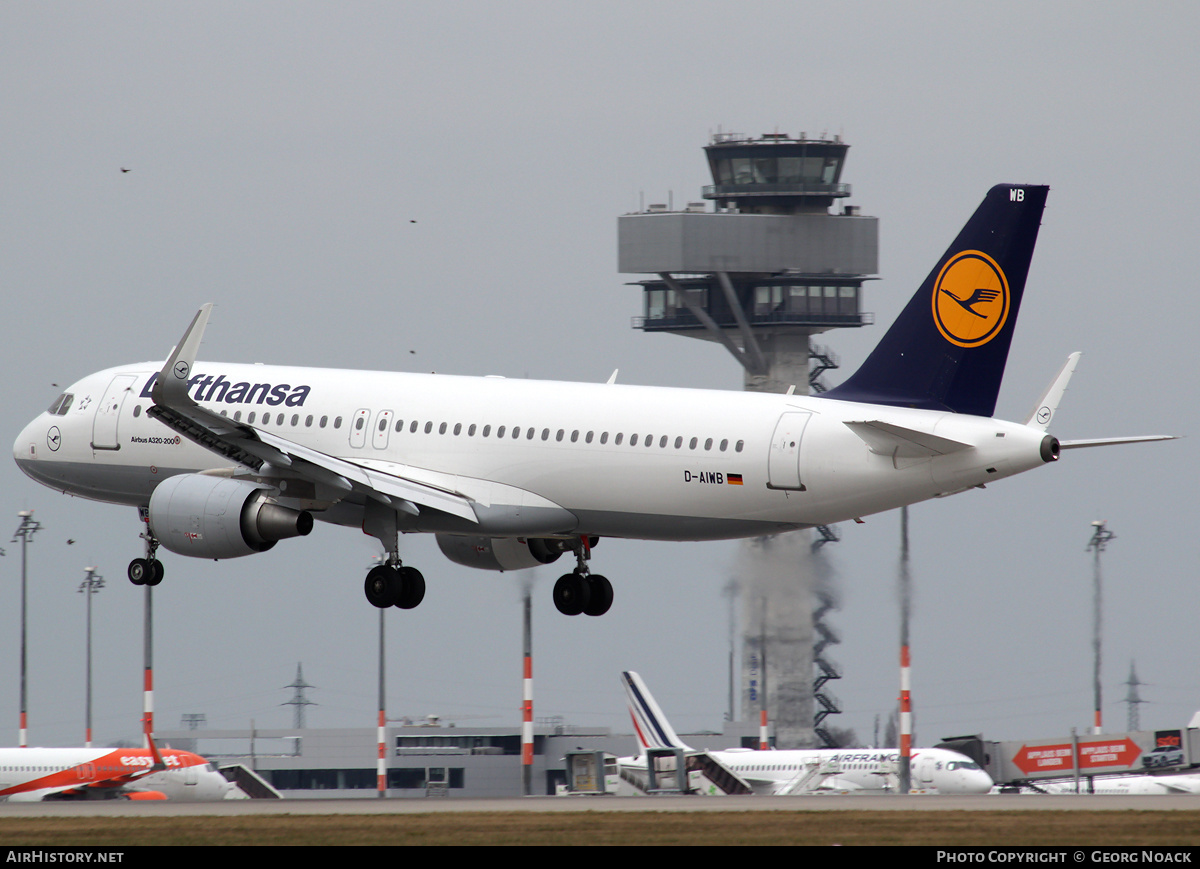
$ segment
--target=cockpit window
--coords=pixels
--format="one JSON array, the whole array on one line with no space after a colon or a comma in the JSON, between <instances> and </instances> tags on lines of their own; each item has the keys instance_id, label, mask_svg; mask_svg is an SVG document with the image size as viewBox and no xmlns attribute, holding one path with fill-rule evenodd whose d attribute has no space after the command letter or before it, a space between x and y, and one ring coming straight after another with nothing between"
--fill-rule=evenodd
<instances>
[{"instance_id":1,"label":"cockpit window","mask_svg":"<svg viewBox=\"0 0 1200 869\"><path fill-rule=\"evenodd\" d=\"M52 403L47 412L54 415L65 415L70 408L73 401L73 394L67 393L63 393Z\"/></svg>"}]
</instances>

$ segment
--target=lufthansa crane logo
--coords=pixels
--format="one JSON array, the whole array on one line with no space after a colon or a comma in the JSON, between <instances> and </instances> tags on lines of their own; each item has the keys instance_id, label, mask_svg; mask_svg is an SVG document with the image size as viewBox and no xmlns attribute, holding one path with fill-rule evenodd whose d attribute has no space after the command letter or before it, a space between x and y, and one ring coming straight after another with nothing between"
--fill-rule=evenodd
<instances>
[{"instance_id":1,"label":"lufthansa crane logo","mask_svg":"<svg viewBox=\"0 0 1200 869\"><path fill-rule=\"evenodd\" d=\"M994 338L1004 326L1010 307L1010 294L1008 282L1001 268L991 257L979 251L969 250L956 253L941 270L934 285L932 312L937 328L945 339L958 346L968 348L980 347Z\"/></svg>"}]
</instances>

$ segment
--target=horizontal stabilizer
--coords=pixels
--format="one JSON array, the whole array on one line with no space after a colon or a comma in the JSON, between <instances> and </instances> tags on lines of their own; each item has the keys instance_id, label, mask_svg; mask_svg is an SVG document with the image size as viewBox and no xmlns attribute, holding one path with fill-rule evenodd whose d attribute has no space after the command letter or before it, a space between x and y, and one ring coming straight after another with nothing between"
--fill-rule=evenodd
<instances>
[{"instance_id":1,"label":"horizontal stabilizer","mask_svg":"<svg viewBox=\"0 0 1200 869\"><path fill-rule=\"evenodd\" d=\"M1156 435L1152 436L1137 436L1114 438L1092 439L1081 439L1066 441L1059 441L1060 449L1070 449L1112 445L1132 443L1162 441L1176 439L1180 436L1164 435Z\"/></svg>"},{"instance_id":2,"label":"horizontal stabilizer","mask_svg":"<svg viewBox=\"0 0 1200 869\"><path fill-rule=\"evenodd\" d=\"M973 445L877 420L869 421L848 421L844 423L869 446L872 452L883 455L905 458L924 457L946 454L973 447Z\"/></svg>"}]
</instances>

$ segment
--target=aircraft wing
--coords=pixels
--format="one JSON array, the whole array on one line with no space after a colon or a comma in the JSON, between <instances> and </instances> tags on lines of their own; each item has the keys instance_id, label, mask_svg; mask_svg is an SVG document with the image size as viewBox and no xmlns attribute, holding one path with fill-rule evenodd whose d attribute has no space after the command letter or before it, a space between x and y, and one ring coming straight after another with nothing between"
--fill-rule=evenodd
<instances>
[{"instance_id":1,"label":"aircraft wing","mask_svg":"<svg viewBox=\"0 0 1200 869\"><path fill-rule=\"evenodd\" d=\"M471 499L458 492L365 466L306 447L279 436L230 419L201 407L188 395L188 381L212 306L211 302L200 309L157 377L151 393L154 404L146 413L184 437L236 463L258 470L265 464L288 469L313 482L329 486L345 495L355 492L416 516L422 507L438 510L477 524L478 520Z\"/></svg>"}]
</instances>

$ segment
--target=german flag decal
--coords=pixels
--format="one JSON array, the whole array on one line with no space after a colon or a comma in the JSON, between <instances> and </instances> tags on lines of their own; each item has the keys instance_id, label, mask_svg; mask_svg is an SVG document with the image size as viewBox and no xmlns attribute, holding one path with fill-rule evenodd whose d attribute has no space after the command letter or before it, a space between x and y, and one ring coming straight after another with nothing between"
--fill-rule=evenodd
<instances>
[{"instance_id":1,"label":"german flag decal","mask_svg":"<svg viewBox=\"0 0 1200 869\"><path fill-rule=\"evenodd\" d=\"M731 474L727 474L727 480L728 484L741 486L743 483L743 479L741 474Z\"/></svg>"}]
</instances>

